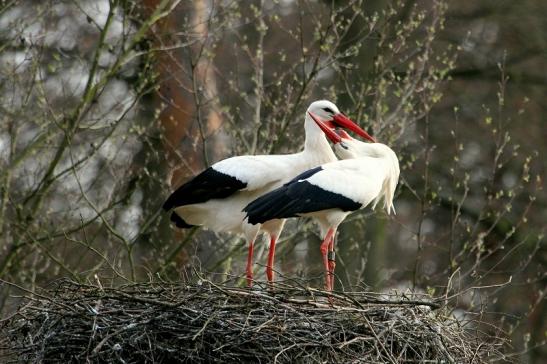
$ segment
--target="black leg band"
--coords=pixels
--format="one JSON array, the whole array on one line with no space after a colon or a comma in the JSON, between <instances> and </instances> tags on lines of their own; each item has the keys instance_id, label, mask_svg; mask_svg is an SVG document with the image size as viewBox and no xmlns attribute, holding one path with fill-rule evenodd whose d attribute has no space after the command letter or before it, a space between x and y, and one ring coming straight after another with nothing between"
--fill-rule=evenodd
<instances>
[{"instance_id":1,"label":"black leg band","mask_svg":"<svg viewBox=\"0 0 547 364\"><path fill-rule=\"evenodd\" d=\"M329 251L327 256L329 261L335 261L336 259L335 252L333 251Z\"/></svg>"}]
</instances>

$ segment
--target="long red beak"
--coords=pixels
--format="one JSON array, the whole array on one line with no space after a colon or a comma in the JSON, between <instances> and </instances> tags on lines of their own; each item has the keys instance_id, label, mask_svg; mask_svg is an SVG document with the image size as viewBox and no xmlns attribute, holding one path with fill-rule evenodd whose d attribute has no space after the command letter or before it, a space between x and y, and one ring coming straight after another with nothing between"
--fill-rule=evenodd
<instances>
[{"instance_id":1,"label":"long red beak","mask_svg":"<svg viewBox=\"0 0 547 364\"><path fill-rule=\"evenodd\" d=\"M310 116L325 134L329 140L336 144L337 143L341 142L342 138L332 129L324 123L323 122L319 120L319 118L312 113L308 112Z\"/></svg>"},{"instance_id":2,"label":"long red beak","mask_svg":"<svg viewBox=\"0 0 547 364\"><path fill-rule=\"evenodd\" d=\"M333 121L336 125L354 132L364 138L376 144L376 140L354 122L350 119L344 115L340 113L333 116Z\"/></svg>"},{"instance_id":3,"label":"long red beak","mask_svg":"<svg viewBox=\"0 0 547 364\"><path fill-rule=\"evenodd\" d=\"M343 138L340 138L340 135L336 134L336 132L330 128L316 116L310 112L308 110L308 112L313 120L317 125L325 134L329 140L335 144L341 142Z\"/></svg>"}]
</instances>

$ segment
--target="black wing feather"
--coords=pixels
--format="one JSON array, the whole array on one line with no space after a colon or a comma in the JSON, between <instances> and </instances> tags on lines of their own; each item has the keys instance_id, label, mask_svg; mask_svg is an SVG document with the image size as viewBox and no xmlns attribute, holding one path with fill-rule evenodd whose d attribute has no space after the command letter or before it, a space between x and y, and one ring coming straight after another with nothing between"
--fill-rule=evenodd
<instances>
[{"instance_id":1,"label":"black wing feather","mask_svg":"<svg viewBox=\"0 0 547 364\"><path fill-rule=\"evenodd\" d=\"M298 175L284 185L288 185L291 184L300 180L303 180L308 178L319 172L324 169L320 166L313 168L306 171Z\"/></svg>"},{"instance_id":2,"label":"black wing feather","mask_svg":"<svg viewBox=\"0 0 547 364\"><path fill-rule=\"evenodd\" d=\"M228 197L238 191L247 187L247 183L243 182L232 176L220 172L210 167L191 180L181 186L174 192L170 195L163 205L164 210L169 210L176 207L193 204L202 203L212 199L220 199Z\"/></svg>"},{"instance_id":3,"label":"black wing feather","mask_svg":"<svg viewBox=\"0 0 547 364\"><path fill-rule=\"evenodd\" d=\"M337 208L343 211L353 211L361 208L361 203L352 200L342 195L332 192L323 189L306 181L299 181L296 179L289 183L256 199L245 207L243 211L247 213L249 223L254 224L262 223L274 219L296 217L302 214Z\"/></svg>"}]
</instances>

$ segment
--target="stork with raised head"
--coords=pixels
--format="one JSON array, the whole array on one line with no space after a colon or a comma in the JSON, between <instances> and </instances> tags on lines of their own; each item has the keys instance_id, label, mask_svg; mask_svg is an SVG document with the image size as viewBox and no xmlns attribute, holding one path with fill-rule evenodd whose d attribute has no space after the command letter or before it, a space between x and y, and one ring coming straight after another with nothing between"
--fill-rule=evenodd
<instances>
[{"instance_id":1,"label":"stork with raised head","mask_svg":"<svg viewBox=\"0 0 547 364\"><path fill-rule=\"evenodd\" d=\"M338 226L351 212L364 208L372 203L373 210L382 198L387 213L394 212L393 199L400 172L397 156L389 147L380 143L365 143L355 140L345 133L338 135L312 114L317 123L334 143L337 151L341 157L346 159L328 163L304 172L282 186L258 198L244 208L249 224L259 224L271 220L302 216L312 216L319 225L323 239L321 249L326 275L326 289L332 291L334 281L334 240Z\"/></svg>"},{"instance_id":2,"label":"stork with raised head","mask_svg":"<svg viewBox=\"0 0 547 364\"><path fill-rule=\"evenodd\" d=\"M261 224L250 224L245 220L244 207L258 197L280 186L296 175L313 167L336 160L335 156L321 128L331 128L338 127L348 129L369 140L374 140L368 133L339 111L336 105L327 100L314 101L307 110L304 123L305 137L304 149L300 153L281 155L236 156L217 162L181 186L170 195L163 205L164 210L172 210L171 219L179 228L189 228L196 225L203 226L217 232L230 232L244 235L249 245L246 273L248 285L252 286L254 242L260 230L270 235L270 246L267 267L268 281L273 282L273 267L275 252L275 245L284 224L282 219L263 220ZM316 122L322 122L321 126Z\"/></svg>"}]
</instances>

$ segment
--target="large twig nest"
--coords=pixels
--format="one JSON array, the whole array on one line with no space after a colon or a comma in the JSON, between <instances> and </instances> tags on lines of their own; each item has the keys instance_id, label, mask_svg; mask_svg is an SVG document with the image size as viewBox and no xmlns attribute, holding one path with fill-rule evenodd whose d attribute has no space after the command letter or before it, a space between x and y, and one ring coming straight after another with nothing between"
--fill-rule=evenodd
<instances>
[{"instance_id":1,"label":"large twig nest","mask_svg":"<svg viewBox=\"0 0 547 364\"><path fill-rule=\"evenodd\" d=\"M486 344L456 321L444 314L447 310L430 301L358 292L337 294L329 301L325 292L295 285L281 284L274 290L250 290L217 285L203 280L194 285L156 283L134 285L113 289L62 281L53 289L29 296L14 315L4 320L1 327L2 362L123 362L127 363L158 362L276 362L280 363L309 362L349 363L410 362L483 362L495 347Z\"/></svg>"}]
</instances>

